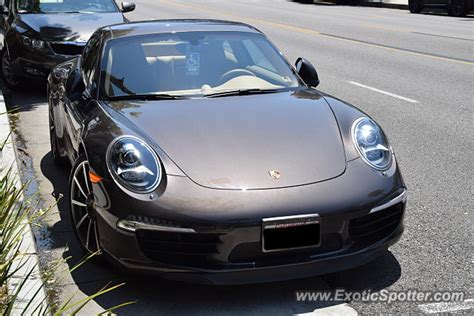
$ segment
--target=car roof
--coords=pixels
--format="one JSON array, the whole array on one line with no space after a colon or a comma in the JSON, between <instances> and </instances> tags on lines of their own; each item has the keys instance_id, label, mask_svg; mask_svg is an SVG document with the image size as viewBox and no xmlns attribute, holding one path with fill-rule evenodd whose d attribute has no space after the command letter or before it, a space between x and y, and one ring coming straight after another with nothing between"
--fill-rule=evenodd
<instances>
[{"instance_id":1,"label":"car roof","mask_svg":"<svg viewBox=\"0 0 474 316\"><path fill-rule=\"evenodd\" d=\"M108 34L109 39L113 39L160 33L179 32L201 31L216 32L222 31L233 32L242 32L262 34L263 33L254 27L244 23L231 21L203 19L170 19L166 20L156 20L124 23L108 26L103 28L103 31Z\"/></svg>"}]
</instances>

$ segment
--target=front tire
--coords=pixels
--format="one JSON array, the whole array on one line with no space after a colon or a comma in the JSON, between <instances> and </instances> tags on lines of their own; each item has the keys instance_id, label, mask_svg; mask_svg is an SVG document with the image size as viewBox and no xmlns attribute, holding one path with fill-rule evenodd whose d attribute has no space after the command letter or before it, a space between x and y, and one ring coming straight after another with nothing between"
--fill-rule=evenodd
<instances>
[{"instance_id":1,"label":"front tire","mask_svg":"<svg viewBox=\"0 0 474 316\"><path fill-rule=\"evenodd\" d=\"M92 191L92 185L89 179L89 163L85 155L83 153L77 160L72 169L69 182L69 200L70 212L73 228L80 243L81 247L86 254L89 255L96 253L101 254L100 238L97 226L95 205L93 192Z\"/></svg>"},{"instance_id":2,"label":"front tire","mask_svg":"<svg viewBox=\"0 0 474 316\"><path fill-rule=\"evenodd\" d=\"M448 5L448 14L451 16L458 17L462 17L466 16L468 12L467 7L466 1L464 0L451 0L449 4Z\"/></svg>"},{"instance_id":3,"label":"front tire","mask_svg":"<svg viewBox=\"0 0 474 316\"><path fill-rule=\"evenodd\" d=\"M423 4L422 0L409 0L408 3L409 7L409 11L412 13L419 13L421 12L423 8Z\"/></svg>"},{"instance_id":4,"label":"front tire","mask_svg":"<svg viewBox=\"0 0 474 316\"><path fill-rule=\"evenodd\" d=\"M1 73L3 80L4 84L9 88L15 90L21 87L21 81L17 77L15 73L11 64L11 62L9 54L5 46L4 47L1 53Z\"/></svg>"}]
</instances>

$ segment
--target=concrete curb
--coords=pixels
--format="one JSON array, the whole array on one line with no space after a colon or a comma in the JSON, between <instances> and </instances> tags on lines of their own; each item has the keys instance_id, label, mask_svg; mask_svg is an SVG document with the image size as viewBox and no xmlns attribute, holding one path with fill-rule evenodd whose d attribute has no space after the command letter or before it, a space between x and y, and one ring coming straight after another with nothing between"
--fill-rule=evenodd
<instances>
[{"instance_id":1,"label":"concrete curb","mask_svg":"<svg viewBox=\"0 0 474 316\"><path fill-rule=\"evenodd\" d=\"M47 311L47 305L46 295L39 267L39 263L34 235L29 225L22 237L23 239L19 250L24 254L20 259L15 261L12 266L12 270L20 268L12 277L8 285L9 292L13 292L17 286L24 281L25 283L18 296L14 306L13 315L17 315L23 313L28 315L35 314L39 314L38 310ZM21 185L20 176L15 146L11 132L12 130L9 123L7 111L2 92L0 90L0 137L2 142L8 136L7 144L0 153L0 172L4 172L10 168L14 177L17 182L17 186ZM32 312L40 305L42 306L34 313ZM28 275L32 270L32 274Z\"/></svg>"}]
</instances>

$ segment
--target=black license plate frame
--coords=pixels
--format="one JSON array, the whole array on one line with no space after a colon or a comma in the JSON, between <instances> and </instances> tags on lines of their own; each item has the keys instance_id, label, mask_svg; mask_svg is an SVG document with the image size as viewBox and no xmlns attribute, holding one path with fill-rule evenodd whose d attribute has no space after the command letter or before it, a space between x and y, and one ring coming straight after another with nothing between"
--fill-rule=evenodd
<instances>
[{"instance_id":1,"label":"black license plate frame","mask_svg":"<svg viewBox=\"0 0 474 316\"><path fill-rule=\"evenodd\" d=\"M261 237L262 245L262 251L266 253L271 252L295 250L319 247L321 242L321 220L319 214L314 213L312 214L297 215L280 217L264 218L262 221Z\"/></svg>"}]
</instances>

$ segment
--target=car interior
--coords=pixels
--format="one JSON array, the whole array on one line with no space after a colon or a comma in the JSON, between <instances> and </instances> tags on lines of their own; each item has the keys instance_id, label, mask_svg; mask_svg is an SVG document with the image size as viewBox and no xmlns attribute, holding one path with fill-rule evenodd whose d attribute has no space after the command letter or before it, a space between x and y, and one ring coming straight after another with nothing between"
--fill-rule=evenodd
<instances>
[{"instance_id":1,"label":"car interior","mask_svg":"<svg viewBox=\"0 0 474 316\"><path fill-rule=\"evenodd\" d=\"M127 94L138 94L171 92L182 94L202 94L211 93L216 91L242 89L275 89L288 87L294 84L296 79L281 74L255 43L251 40L219 41L202 41L198 43L193 43L182 41L166 40L168 41L136 42L125 42L112 45L107 55L105 84L107 95L112 96ZM129 66L132 59L133 68ZM289 74L291 68L287 66Z\"/></svg>"}]
</instances>

